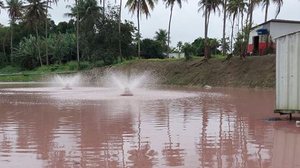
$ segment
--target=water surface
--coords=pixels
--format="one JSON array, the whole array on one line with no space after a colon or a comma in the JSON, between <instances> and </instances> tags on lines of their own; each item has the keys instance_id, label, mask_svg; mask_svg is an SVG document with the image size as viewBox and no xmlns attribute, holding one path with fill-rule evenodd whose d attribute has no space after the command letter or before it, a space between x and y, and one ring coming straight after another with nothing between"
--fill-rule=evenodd
<instances>
[{"instance_id":1,"label":"water surface","mask_svg":"<svg viewBox=\"0 0 300 168\"><path fill-rule=\"evenodd\" d=\"M135 167L139 168L158 167L241 167L276 167L280 168L299 167L300 161L297 157L300 150L300 132L293 122L288 121L284 116L278 121L273 120L280 116L273 114L275 95L273 90L243 89L184 90L135 90L135 97L120 97L118 91L102 88L75 88L71 91L64 91L52 88L27 88L0 88L0 167L28 167L32 168L49 167Z\"/></svg>"}]
</instances>

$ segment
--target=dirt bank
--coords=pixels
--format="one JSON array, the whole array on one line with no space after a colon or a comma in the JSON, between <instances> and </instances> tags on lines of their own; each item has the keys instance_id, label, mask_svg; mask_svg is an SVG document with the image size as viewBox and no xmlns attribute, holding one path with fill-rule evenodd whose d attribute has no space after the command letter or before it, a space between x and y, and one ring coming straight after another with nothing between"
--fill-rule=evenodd
<instances>
[{"instance_id":1,"label":"dirt bank","mask_svg":"<svg viewBox=\"0 0 300 168\"><path fill-rule=\"evenodd\" d=\"M145 71L150 72L159 78L159 84L176 85L201 86L207 85L225 87L262 87L275 88L275 70L276 66L275 61L275 55L271 56L249 57L245 60L233 57L230 61L225 61L221 59L210 59L208 63L202 62L199 58L191 61L179 60L139 60L121 65L110 67L110 69L119 70L125 69L129 67L133 70L140 72ZM94 74L100 74L108 68L99 68L91 71Z\"/></svg>"}]
</instances>

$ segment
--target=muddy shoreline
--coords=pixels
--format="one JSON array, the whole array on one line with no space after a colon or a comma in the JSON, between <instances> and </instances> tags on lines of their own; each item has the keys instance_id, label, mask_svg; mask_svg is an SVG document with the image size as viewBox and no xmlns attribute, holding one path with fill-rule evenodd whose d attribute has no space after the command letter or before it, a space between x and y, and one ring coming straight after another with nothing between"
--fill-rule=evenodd
<instances>
[{"instance_id":1,"label":"muddy shoreline","mask_svg":"<svg viewBox=\"0 0 300 168\"><path fill-rule=\"evenodd\" d=\"M82 72L83 76L89 76L88 81L95 82L108 71L119 71L126 72L127 69L130 69L132 73L144 73L142 72L150 73L155 79L156 84L173 86L196 87L203 87L207 85L215 87L227 87L250 88L275 88L276 57L272 55L265 56L249 57L247 59L243 60L237 57L233 57L230 61L226 61L219 59L210 59L208 63L204 63L197 59L189 61L181 60L137 60L121 65L94 69Z\"/></svg>"}]
</instances>

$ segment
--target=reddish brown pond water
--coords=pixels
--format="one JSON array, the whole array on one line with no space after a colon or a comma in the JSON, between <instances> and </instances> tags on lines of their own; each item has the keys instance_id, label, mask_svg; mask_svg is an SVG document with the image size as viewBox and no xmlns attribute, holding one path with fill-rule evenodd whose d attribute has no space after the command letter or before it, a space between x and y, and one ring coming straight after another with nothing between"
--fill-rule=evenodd
<instances>
[{"instance_id":1,"label":"reddish brown pond water","mask_svg":"<svg viewBox=\"0 0 300 168\"><path fill-rule=\"evenodd\" d=\"M0 93L0 167L25 167L29 168L52 167L135 167L139 168L156 167L171 167L175 166L191 168L198 167L251 167L272 167L284 168L300 166L300 161L297 157L300 152L300 128L296 128L295 121L288 121L286 117L273 114L275 93L271 90L237 89L195 90L181 91L140 91L133 97L120 97L113 92L94 89L74 88L71 92L64 91L52 92L48 89L15 89L9 90L1 88ZM282 119L277 122L276 118Z\"/></svg>"}]
</instances>

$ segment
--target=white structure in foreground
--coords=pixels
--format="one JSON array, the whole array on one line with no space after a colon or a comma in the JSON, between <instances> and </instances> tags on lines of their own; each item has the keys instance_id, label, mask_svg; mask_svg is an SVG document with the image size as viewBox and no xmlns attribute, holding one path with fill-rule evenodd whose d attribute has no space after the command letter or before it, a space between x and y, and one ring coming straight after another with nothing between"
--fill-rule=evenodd
<instances>
[{"instance_id":1,"label":"white structure in foreground","mask_svg":"<svg viewBox=\"0 0 300 168\"><path fill-rule=\"evenodd\" d=\"M290 114L296 112L300 112L300 31L293 33L279 37L276 40L277 49L276 52L276 108L275 112L283 114Z\"/></svg>"}]
</instances>

